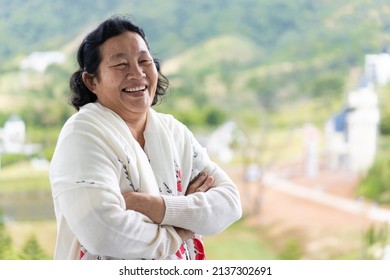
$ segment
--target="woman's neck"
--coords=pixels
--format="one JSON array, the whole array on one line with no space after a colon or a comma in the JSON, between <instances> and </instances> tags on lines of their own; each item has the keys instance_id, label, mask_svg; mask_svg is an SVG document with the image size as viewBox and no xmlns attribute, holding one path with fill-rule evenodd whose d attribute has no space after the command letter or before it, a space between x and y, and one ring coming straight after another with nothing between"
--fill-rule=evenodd
<instances>
[{"instance_id":1,"label":"woman's neck","mask_svg":"<svg viewBox=\"0 0 390 280\"><path fill-rule=\"evenodd\" d=\"M124 120L133 136L135 138L142 148L144 148L145 143L144 134L145 128L146 126L147 116L145 113L145 115L139 118L135 119L124 119Z\"/></svg>"}]
</instances>

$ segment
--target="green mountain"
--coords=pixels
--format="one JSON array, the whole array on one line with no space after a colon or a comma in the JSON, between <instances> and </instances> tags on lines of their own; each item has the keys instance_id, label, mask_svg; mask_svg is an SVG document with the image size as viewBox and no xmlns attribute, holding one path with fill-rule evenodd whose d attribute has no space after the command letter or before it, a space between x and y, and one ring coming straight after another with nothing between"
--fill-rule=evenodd
<instances>
[{"instance_id":1,"label":"green mountain","mask_svg":"<svg viewBox=\"0 0 390 280\"><path fill-rule=\"evenodd\" d=\"M139 0L86 1L66 0L50 1L38 0L24 1L20 0L10 1L0 0L0 125L10 112L16 111L35 126L60 126L72 111L67 104L68 88L67 83L69 75L75 68L74 53L84 34L110 15L119 13L129 15L145 29L154 54L162 59L163 67L171 81L172 89L169 97L160 106L161 110L170 112L178 116L190 125L217 124L230 117L255 125L259 124L259 115L269 115L271 121L280 126L296 124L309 119L320 124L333 111L341 106L346 92L354 88L357 84L366 53L378 53L390 39L390 11L386 1L376 0L335 1L285 0L214 0L183 1L179 0L160 1L156 0L143 1ZM64 65L53 65L43 74L29 72L21 75L19 68L20 62L33 51L63 51L68 54L67 61Z\"/></svg>"},{"instance_id":2,"label":"green mountain","mask_svg":"<svg viewBox=\"0 0 390 280\"><path fill-rule=\"evenodd\" d=\"M131 16L144 27L155 51L164 58L173 56L200 42L206 41L211 37L228 34L237 34L251 39L264 52L257 60L264 63L271 63L275 61L312 59L325 53L344 56L343 62L357 63L362 52L369 51L378 51L389 38L390 24L390 13L386 1L380 0L330 1L320 1L300 0L296 1L278 0L220 0L210 1L204 0L192 1L170 0L166 1L150 0L145 1L133 0L92 1L60 0L55 1L35 0L30 1L18 0L12 1L0 0L1 35L0 60L8 59L21 54L25 55L34 50L53 49L58 48L82 32L89 29L108 16L115 13L122 13Z\"/></svg>"}]
</instances>

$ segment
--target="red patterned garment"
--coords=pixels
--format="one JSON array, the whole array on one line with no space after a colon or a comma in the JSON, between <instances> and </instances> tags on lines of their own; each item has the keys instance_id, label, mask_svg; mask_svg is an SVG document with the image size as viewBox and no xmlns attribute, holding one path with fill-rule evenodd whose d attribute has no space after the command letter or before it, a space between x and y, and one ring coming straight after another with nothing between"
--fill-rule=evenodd
<instances>
[{"instance_id":1,"label":"red patterned garment","mask_svg":"<svg viewBox=\"0 0 390 280\"><path fill-rule=\"evenodd\" d=\"M206 259L205 248L200 235L195 234L193 237L182 244L179 249L175 254L178 259L187 260L204 260ZM177 185L177 191L178 195L183 195L182 188L182 181L181 170L177 163L175 162L175 166Z\"/></svg>"}]
</instances>

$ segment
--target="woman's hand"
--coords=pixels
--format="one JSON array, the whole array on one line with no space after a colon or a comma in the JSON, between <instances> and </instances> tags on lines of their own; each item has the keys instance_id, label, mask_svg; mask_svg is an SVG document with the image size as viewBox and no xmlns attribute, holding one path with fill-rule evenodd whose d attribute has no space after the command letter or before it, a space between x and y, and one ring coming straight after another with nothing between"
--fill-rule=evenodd
<instances>
[{"instance_id":1,"label":"woman's hand","mask_svg":"<svg viewBox=\"0 0 390 280\"><path fill-rule=\"evenodd\" d=\"M183 242L184 242L194 236L194 232L182 228L174 227L175 230L178 235L179 235Z\"/></svg>"},{"instance_id":2,"label":"woman's hand","mask_svg":"<svg viewBox=\"0 0 390 280\"><path fill-rule=\"evenodd\" d=\"M159 224L161 223L164 217L165 213L165 204L163 198L159 196L136 192L130 192L126 193L122 193L125 200L127 210L133 210L143 214L153 221L154 223ZM205 172L202 172L197 176L190 182L185 195L189 195L198 192L207 192L211 188L214 181L214 177L210 176ZM194 235L194 232L186 229L176 227L174 228L183 241L186 241Z\"/></svg>"},{"instance_id":3,"label":"woman's hand","mask_svg":"<svg viewBox=\"0 0 390 280\"><path fill-rule=\"evenodd\" d=\"M123 193L126 204L126 210L133 210L139 212L143 214L153 221L154 223L159 224L161 223L164 217L165 213L165 205L164 201L162 197L157 195L151 195L146 193L133 192Z\"/></svg>"},{"instance_id":4,"label":"woman's hand","mask_svg":"<svg viewBox=\"0 0 390 280\"><path fill-rule=\"evenodd\" d=\"M202 172L197 176L190 182L186 192L185 195L189 195L198 192L206 192L211 188L214 181L214 179L211 175L210 177L206 172Z\"/></svg>"},{"instance_id":5,"label":"woman's hand","mask_svg":"<svg viewBox=\"0 0 390 280\"><path fill-rule=\"evenodd\" d=\"M153 222L158 224L162 222L165 214L165 204L163 198L159 196L136 192L130 192L126 193L122 193L125 200L127 210L133 210L141 213L145 215L153 221ZM206 192L210 189L213 182L214 182L214 178L206 173L202 172L190 182L185 195L189 195L196 192Z\"/></svg>"}]
</instances>

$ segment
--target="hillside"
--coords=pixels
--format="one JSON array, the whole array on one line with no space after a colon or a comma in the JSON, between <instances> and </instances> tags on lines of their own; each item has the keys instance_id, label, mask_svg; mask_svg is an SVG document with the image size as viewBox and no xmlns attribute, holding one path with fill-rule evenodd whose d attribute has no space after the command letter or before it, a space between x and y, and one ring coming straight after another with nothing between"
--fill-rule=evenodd
<instances>
[{"instance_id":1,"label":"hillside","mask_svg":"<svg viewBox=\"0 0 390 280\"><path fill-rule=\"evenodd\" d=\"M161 58L163 69L171 81L171 90L169 95L158 108L162 111L172 113L188 125L194 127L213 127L229 119L234 119L249 131L260 126L278 129L299 126L304 122L310 121L321 126L327 117L342 106L347 92L355 88L359 81L365 53L378 53L390 39L390 8L381 0L331 1L287 0L263 1L252 0L232 1L219 0L213 1L202 0L186 2L178 0L162 1L155 0L145 1L90 1L61 0L48 2L41 0L28 1L16 0L11 2L0 0L0 61L0 127L10 113L18 113L36 131L50 128L57 131L73 111L67 103L69 93L67 80L75 67L74 53L84 34L99 22L111 14L118 13L128 14L144 27L154 55ZM45 73L20 72L19 63L33 51L63 51L67 56L65 65L51 65ZM29 137L39 140L43 133ZM49 147L54 140L47 142Z\"/></svg>"},{"instance_id":2,"label":"hillside","mask_svg":"<svg viewBox=\"0 0 390 280\"><path fill-rule=\"evenodd\" d=\"M68 0L50 1L38 0L26 2L22 0L9 1L0 0L1 34L0 59L7 61L19 55L25 55L32 51L58 48L112 13L122 13L130 15L145 28L152 45L159 56L165 58L173 56L196 44L206 41L210 38L224 34L239 34L252 40L264 52L257 60L269 63L275 61L312 59L326 52L328 56L332 54L347 57L340 61L357 62L362 51L378 51L389 40L390 22L390 10L384 1L379 0L333 1L311 1L307 0L291 1L282 0L266 1L247 0L235 1L218 0L214 1L201 0L197 1L189 1L171 0L162 2L157 0L141 1L137 0L127 1L122 0L104 1L82 1Z\"/></svg>"}]
</instances>

